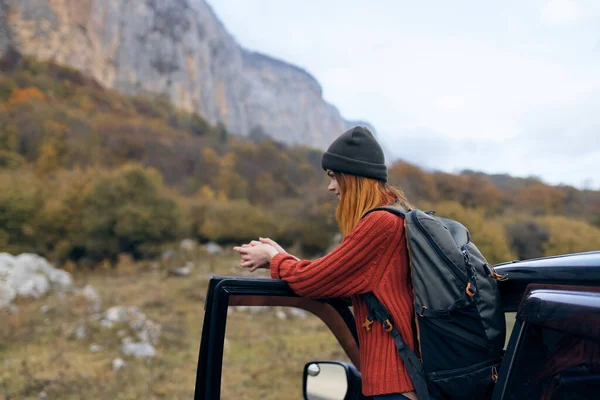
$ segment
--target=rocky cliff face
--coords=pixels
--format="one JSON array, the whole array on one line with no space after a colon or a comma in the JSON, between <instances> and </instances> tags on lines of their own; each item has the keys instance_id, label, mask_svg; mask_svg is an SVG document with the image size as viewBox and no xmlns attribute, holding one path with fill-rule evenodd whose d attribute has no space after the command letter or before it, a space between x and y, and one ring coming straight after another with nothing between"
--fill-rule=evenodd
<instances>
[{"instance_id":1,"label":"rocky cliff face","mask_svg":"<svg viewBox=\"0 0 600 400\"><path fill-rule=\"evenodd\" d=\"M15 53L33 56L73 67L96 79L101 85L130 94L166 93L177 106L196 111L212 123L222 122L233 133L245 135L257 129L283 142L308 144L323 148L352 123L343 119L337 109L323 100L321 88L317 81L304 70L281 61L242 49L227 31L204 0L0 0L0 51L3 55Z\"/></svg>"}]
</instances>

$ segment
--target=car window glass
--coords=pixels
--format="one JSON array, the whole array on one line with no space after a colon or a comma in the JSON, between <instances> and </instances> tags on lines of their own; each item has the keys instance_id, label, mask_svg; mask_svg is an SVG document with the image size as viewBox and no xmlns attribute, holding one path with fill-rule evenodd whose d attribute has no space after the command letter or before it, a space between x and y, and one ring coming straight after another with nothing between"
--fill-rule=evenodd
<instances>
[{"instance_id":1,"label":"car window glass","mask_svg":"<svg viewBox=\"0 0 600 400\"><path fill-rule=\"evenodd\" d=\"M577 321L575 317L572 321L564 321L553 327L536 325L529 323L526 327L524 340L516 359L515 368L511 373L508 399L531 399L556 400L569 399L574 400L587 399L597 399L600 392L600 328L600 316L595 320ZM586 334L578 333L572 329L575 324L585 324L589 329L585 329Z\"/></svg>"},{"instance_id":2,"label":"car window glass","mask_svg":"<svg viewBox=\"0 0 600 400\"><path fill-rule=\"evenodd\" d=\"M505 312L506 330L506 337L504 349L506 349L507 346L510 339L513 328L515 324L516 318L516 312L507 312L506 314Z\"/></svg>"}]
</instances>

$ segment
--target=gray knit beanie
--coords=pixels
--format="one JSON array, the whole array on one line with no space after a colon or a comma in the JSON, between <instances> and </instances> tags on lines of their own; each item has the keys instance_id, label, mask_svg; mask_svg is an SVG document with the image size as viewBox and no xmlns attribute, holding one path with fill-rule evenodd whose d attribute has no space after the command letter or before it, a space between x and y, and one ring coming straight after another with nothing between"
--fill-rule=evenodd
<instances>
[{"instance_id":1,"label":"gray knit beanie","mask_svg":"<svg viewBox=\"0 0 600 400\"><path fill-rule=\"evenodd\" d=\"M371 178L387 182L387 168L385 161L383 150L370 131L366 127L357 126L346 131L334 141L323 155L321 162L322 168L326 170Z\"/></svg>"}]
</instances>

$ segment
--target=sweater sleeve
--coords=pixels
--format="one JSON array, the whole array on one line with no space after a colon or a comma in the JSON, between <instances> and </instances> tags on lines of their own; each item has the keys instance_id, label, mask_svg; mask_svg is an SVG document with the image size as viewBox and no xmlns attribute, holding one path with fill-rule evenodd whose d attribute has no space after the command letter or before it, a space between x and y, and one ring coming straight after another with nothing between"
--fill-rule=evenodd
<instances>
[{"instance_id":1,"label":"sweater sleeve","mask_svg":"<svg viewBox=\"0 0 600 400\"><path fill-rule=\"evenodd\" d=\"M296 293L302 296L322 298L344 297L368 292L373 290L373 276L381 257L393 237L398 234L403 234L404 228L402 219L386 211L375 211L363 218L355 228L334 251L314 261L302 260L298 261L288 254L284 253L277 254L271 261L270 270L272 278L285 280Z\"/></svg>"}]
</instances>

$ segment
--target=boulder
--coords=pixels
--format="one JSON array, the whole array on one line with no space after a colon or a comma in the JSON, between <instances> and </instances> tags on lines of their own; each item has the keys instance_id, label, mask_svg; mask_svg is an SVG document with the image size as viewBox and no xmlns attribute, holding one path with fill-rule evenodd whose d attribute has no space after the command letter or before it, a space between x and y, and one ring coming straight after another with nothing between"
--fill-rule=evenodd
<instances>
[{"instance_id":1,"label":"boulder","mask_svg":"<svg viewBox=\"0 0 600 400\"><path fill-rule=\"evenodd\" d=\"M121 347L121 352L126 355L141 359L146 358L153 358L156 354L155 348L151 344L143 342L139 342L137 343L124 343Z\"/></svg>"},{"instance_id":2,"label":"boulder","mask_svg":"<svg viewBox=\"0 0 600 400\"><path fill-rule=\"evenodd\" d=\"M222 253L223 252L223 248L217 244L213 242L209 242L204 246L204 250L207 254L212 255L217 255Z\"/></svg>"}]
</instances>

